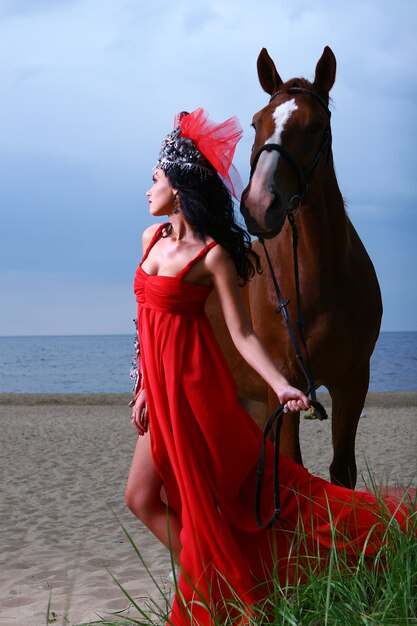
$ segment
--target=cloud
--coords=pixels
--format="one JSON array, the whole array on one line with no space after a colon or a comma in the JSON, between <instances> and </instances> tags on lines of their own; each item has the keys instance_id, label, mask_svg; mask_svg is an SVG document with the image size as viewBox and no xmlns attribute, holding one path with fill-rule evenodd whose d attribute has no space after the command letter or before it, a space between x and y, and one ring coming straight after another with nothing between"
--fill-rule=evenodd
<instances>
[{"instance_id":1,"label":"cloud","mask_svg":"<svg viewBox=\"0 0 417 626\"><path fill-rule=\"evenodd\" d=\"M413 215L416 200L415 161L416 40L414 30L417 6L413 0L336 2L297 0L288 3L266 0L260 5L250 0L207 0L205 4L189 0L144 2L136 0L13 0L0 3L0 122L3 130L0 157L0 204L8 210L2 217L0 249L3 270L51 272L58 262L62 277L82 269L93 282L101 268L109 278L123 282L137 256L140 229L150 223L144 197L161 140L171 128L174 112L203 105L218 122L237 113L246 132L236 154L236 165L246 180L252 135L249 125L253 114L268 102L256 76L256 59L261 48L266 46L284 80L294 76L314 77L314 68L326 44L332 47L338 63L332 120L335 164L341 191L347 197L350 214L377 253L383 254L373 237L372 220L391 228L386 220L393 212L407 223ZM75 281L69 280L67 289L76 289ZM53 298L53 289L43 293Z\"/></svg>"},{"instance_id":2,"label":"cloud","mask_svg":"<svg viewBox=\"0 0 417 626\"><path fill-rule=\"evenodd\" d=\"M78 0L2 0L0 7L0 17L32 15L37 13L60 10L63 7L70 7L75 4Z\"/></svg>"},{"instance_id":3,"label":"cloud","mask_svg":"<svg viewBox=\"0 0 417 626\"><path fill-rule=\"evenodd\" d=\"M0 204L3 208L0 235L0 258L1 268L8 271L25 269L49 272L59 267L63 276L78 271L94 280L103 273L110 279L122 279L133 272L139 253L140 193L136 187L132 188L132 179L120 179L113 171L103 170L99 173L76 162L54 158L9 158L0 158Z\"/></svg>"}]
</instances>

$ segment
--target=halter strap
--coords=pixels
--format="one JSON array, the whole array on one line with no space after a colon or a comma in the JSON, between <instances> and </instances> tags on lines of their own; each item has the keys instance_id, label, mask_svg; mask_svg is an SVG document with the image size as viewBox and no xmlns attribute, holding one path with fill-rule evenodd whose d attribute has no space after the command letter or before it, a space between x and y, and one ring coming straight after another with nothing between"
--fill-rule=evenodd
<instances>
[{"instance_id":1,"label":"halter strap","mask_svg":"<svg viewBox=\"0 0 417 626\"><path fill-rule=\"evenodd\" d=\"M318 94L312 90L306 88L296 87L291 87L282 91L279 90L272 94L269 101L270 104L277 96L284 94L302 94L310 96L316 99L322 106L326 112L329 118L329 122L323 132L319 147L314 159L310 165L306 168L302 168L292 154L287 151L282 145L275 143L263 144L253 158L250 173L250 180L255 172L257 164L262 153L266 151L268 152L277 151L289 164L295 172L299 180L300 192L294 196L300 203L308 189L315 172L315 170L322 156L326 154L331 144L331 136L330 123L331 113L324 99ZM329 154L326 162L329 163ZM243 202L241 199L241 213L242 207Z\"/></svg>"},{"instance_id":2,"label":"halter strap","mask_svg":"<svg viewBox=\"0 0 417 626\"><path fill-rule=\"evenodd\" d=\"M198 261L211 249L218 244L217 243L216 241L212 241L201 250L200 251L176 276L178 278L183 278L185 274L189 271L194 264Z\"/></svg>"},{"instance_id":3,"label":"halter strap","mask_svg":"<svg viewBox=\"0 0 417 626\"><path fill-rule=\"evenodd\" d=\"M298 87L294 86L283 90L279 90L273 93L270 97L269 104L279 95L287 93L290 94L303 94L308 95L316 99L322 106L330 118L331 116L331 112L328 105L325 101L319 94L312 90L307 88Z\"/></svg>"}]
</instances>

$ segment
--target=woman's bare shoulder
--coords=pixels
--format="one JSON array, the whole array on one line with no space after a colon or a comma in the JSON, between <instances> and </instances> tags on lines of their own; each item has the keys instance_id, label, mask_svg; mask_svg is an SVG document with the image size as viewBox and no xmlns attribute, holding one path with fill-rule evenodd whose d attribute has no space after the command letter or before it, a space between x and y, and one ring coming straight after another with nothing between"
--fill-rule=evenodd
<instances>
[{"instance_id":1,"label":"woman's bare shoulder","mask_svg":"<svg viewBox=\"0 0 417 626\"><path fill-rule=\"evenodd\" d=\"M155 233L161 225L158 223L155 224L153 224L145 229L142 234L142 247L144 253L145 251L149 245Z\"/></svg>"},{"instance_id":2,"label":"woman's bare shoulder","mask_svg":"<svg viewBox=\"0 0 417 626\"><path fill-rule=\"evenodd\" d=\"M229 254L225 248L219 244L217 244L210 250L206 257L206 266L209 271L213 274L217 273L223 270L235 270L235 266L233 261Z\"/></svg>"}]
</instances>

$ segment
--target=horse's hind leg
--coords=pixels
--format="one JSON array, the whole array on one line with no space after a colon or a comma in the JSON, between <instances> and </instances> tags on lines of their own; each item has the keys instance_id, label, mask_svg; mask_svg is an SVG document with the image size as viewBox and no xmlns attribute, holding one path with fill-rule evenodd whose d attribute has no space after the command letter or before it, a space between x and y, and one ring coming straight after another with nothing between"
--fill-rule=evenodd
<instances>
[{"instance_id":1,"label":"horse's hind leg","mask_svg":"<svg viewBox=\"0 0 417 626\"><path fill-rule=\"evenodd\" d=\"M366 365L356 371L354 377L345 381L342 387L328 388L332 399L332 424L333 458L330 468L330 476L332 483L339 484L346 487L355 488L357 473L355 454L355 441L358 423L364 405L369 383L369 362Z\"/></svg>"}]
</instances>

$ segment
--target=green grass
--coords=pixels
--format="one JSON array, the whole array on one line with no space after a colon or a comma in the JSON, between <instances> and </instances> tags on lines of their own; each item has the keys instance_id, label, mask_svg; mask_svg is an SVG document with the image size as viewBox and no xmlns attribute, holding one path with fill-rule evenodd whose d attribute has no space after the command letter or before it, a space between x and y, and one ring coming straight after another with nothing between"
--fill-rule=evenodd
<instances>
[{"instance_id":1,"label":"green grass","mask_svg":"<svg viewBox=\"0 0 417 626\"><path fill-rule=\"evenodd\" d=\"M302 570L303 582L283 587L275 575L270 582L270 594L263 604L250 610L251 616L248 622L251 626L354 626L403 626L417 624L417 516L414 505L410 507L410 516L407 532L403 533L399 528L397 522L388 515L384 517L385 539L370 563L360 553L353 567L344 555L331 548L325 568L317 568L317 560L309 560ZM138 567L145 567L161 598L159 604L151 599L144 605L142 600L140 604L128 593L121 582L112 577L130 604L134 617L125 618L122 614L115 614L110 619L94 622L95 626L148 626L152 625L163 626L169 619L170 605L174 591L167 592L152 575L128 531L121 525L123 530L138 558ZM236 614L249 615L248 607L236 597L225 602L226 614L230 610L236 618ZM218 626L230 626L234 620L223 617L222 621L214 620Z\"/></svg>"}]
</instances>

